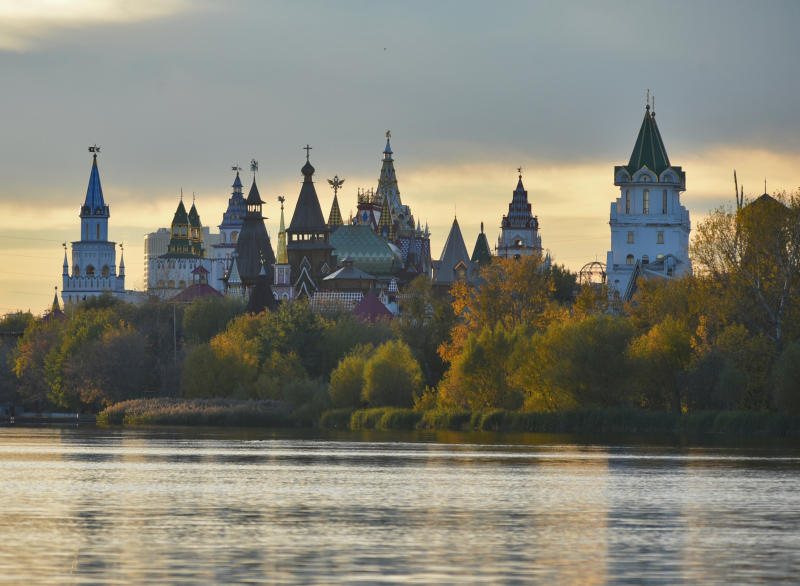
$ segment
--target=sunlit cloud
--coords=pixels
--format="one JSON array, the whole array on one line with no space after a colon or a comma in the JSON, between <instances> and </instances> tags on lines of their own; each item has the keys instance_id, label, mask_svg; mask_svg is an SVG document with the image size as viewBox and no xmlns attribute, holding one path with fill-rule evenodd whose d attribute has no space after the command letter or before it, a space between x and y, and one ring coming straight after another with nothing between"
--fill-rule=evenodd
<instances>
[{"instance_id":1,"label":"sunlit cloud","mask_svg":"<svg viewBox=\"0 0 800 586\"><path fill-rule=\"evenodd\" d=\"M138 0L134 1L122 0L39 0L11 1L0 2L0 49L19 51L27 49L48 36L63 30L89 27L101 24L125 24L166 17L189 8L189 0Z\"/></svg>"}]
</instances>

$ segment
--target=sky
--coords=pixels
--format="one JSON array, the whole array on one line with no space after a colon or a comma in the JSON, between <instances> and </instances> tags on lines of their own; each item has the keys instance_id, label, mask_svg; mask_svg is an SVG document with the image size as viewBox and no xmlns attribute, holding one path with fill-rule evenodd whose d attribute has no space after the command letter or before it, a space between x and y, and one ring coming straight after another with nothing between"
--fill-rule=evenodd
<instances>
[{"instance_id":1,"label":"sky","mask_svg":"<svg viewBox=\"0 0 800 586\"><path fill-rule=\"evenodd\" d=\"M286 197L287 224L300 190L306 143L311 145L317 191L326 217L333 197L326 180L336 175L346 180L338 196L344 217L354 210L357 188L376 188L386 131L390 130L400 193L416 217L430 225L433 257L438 258L455 214L471 252L482 222L493 246L521 169L544 244L555 261L575 271L590 260L604 261L610 242L609 209L619 190L613 186L613 167L628 161L644 112L646 90L650 90L670 161L686 170L687 188L682 197L695 227L712 208L733 203L733 169L750 197L780 191L800 186L800 118L797 111L800 3L793 1L494 1L360 1L0 0L0 110L4 113L0 139L0 312L46 310L61 283L62 243L79 239L79 208L85 196L92 161L87 146L100 144L99 168L106 202L110 207L109 239L125 245L126 287L143 289L143 235L169 224L181 194L195 197L202 222L215 230L226 208L233 176L230 167L239 162L248 185L250 158L259 160L258 182L270 235L276 240L280 195Z\"/></svg>"}]
</instances>

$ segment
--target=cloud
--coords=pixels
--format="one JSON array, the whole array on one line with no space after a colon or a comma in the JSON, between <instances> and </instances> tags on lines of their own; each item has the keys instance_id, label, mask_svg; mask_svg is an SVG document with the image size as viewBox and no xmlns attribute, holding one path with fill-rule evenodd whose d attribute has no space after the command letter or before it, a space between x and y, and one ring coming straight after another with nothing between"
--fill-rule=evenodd
<instances>
[{"instance_id":1,"label":"cloud","mask_svg":"<svg viewBox=\"0 0 800 586\"><path fill-rule=\"evenodd\" d=\"M137 0L133 2L125 0L27 0L23 2L12 2L0 3L0 50L22 51L30 48L45 38L67 29L76 29L94 26L101 24L127 24L166 17L188 9L189 0Z\"/></svg>"}]
</instances>

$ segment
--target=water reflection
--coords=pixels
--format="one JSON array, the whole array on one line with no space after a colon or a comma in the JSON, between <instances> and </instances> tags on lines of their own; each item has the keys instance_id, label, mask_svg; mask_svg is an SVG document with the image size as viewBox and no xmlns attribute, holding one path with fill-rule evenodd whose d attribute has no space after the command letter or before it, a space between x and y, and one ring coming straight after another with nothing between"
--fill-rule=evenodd
<instances>
[{"instance_id":1,"label":"water reflection","mask_svg":"<svg viewBox=\"0 0 800 586\"><path fill-rule=\"evenodd\" d=\"M456 433L398 434L207 430L29 429L0 429L0 498L4 504L0 576L13 582L69 582L163 583L169 581L228 583L254 581L293 583L369 582L474 583L558 583L751 581L794 578L800 569L800 497L794 489L800 479L800 452L793 446L692 446L671 440L664 445L591 442L560 436L506 436Z\"/></svg>"}]
</instances>

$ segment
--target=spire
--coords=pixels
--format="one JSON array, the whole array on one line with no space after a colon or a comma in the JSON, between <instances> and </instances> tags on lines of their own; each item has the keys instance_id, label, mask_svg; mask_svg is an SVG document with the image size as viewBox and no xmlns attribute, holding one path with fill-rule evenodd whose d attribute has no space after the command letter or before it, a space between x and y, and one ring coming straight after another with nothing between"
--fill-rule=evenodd
<instances>
[{"instance_id":1,"label":"spire","mask_svg":"<svg viewBox=\"0 0 800 586\"><path fill-rule=\"evenodd\" d=\"M338 201L337 195L335 193L328 220L328 226L331 228L335 228L339 226L343 225L343 222L339 206Z\"/></svg>"},{"instance_id":2,"label":"spire","mask_svg":"<svg viewBox=\"0 0 800 586\"><path fill-rule=\"evenodd\" d=\"M320 232L326 232L328 228L323 215L312 177L315 171L308 158L308 152L312 147L307 146L307 160L301 169L304 179L288 231L297 233Z\"/></svg>"},{"instance_id":3,"label":"spire","mask_svg":"<svg viewBox=\"0 0 800 586\"><path fill-rule=\"evenodd\" d=\"M185 208L181 197L181 199L174 215L172 222L172 226L181 225L187 225L190 223L188 215Z\"/></svg>"},{"instance_id":4,"label":"spire","mask_svg":"<svg viewBox=\"0 0 800 586\"><path fill-rule=\"evenodd\" d=\"M81 210L80 217L94 216L105 217L109 217L108 208L104 202L102 189L97 162L97 152L99 152L99 147L88 147L93 154L93 160L85 201Z\"/></svg>"},{"instance_id":5,"label":"spire","mask_svg":"<svg viewBox=\"0 0 800 586\"><path fill-rule=\"evenodd\" d=\"M390 144L391 133L389 129L386 132L386 145L384 151L383 151L385 160L386 159L391 159L392 152Z\"/></svg>"},{"instance_id":6,"label":"spire","mask_svg":"<svg viewBox=\"0 0 800 586\"><path fill-rule=\"evenodd\" d=\"M434 282L443 283L452 283L456 278L454 269L462 262L468 267L470 266L470 260L457 219L454 217L453 223L444 246L438 265L439 267L434 277Z\"/></svg>"},{"instance_id":7,"label":"spire","mask_svg":"<svg viewBox=\"0 0 800 586\"><path fill-rule=\"evenodd\" d=\"M650 110L649 102L646 106L643 121L627 167L628 172L632 174L646 166L650 170L659 175L666 169L671 166L667 155L666 150L654 117Z\"/></svg>"},{"instance_id":8,"label":"spire","mask_svg":"<svg viewBox=\"0 0 800 586\"><path fill-rule=\"evenodd\" d=\"M380 218L378 224L378 234L385 239L392 241L394 240L394 226L391 215L388 198L383 198Z\"/></svg>"},{"instance_id":9,"label":"spire","mask_svg":"<svg viewBox=\"0 0 800 586\"><path fill-rule=\"evenodd\" d=\"M393 163L392 153L390 142L391 132L387 130L386 135L386 146L383 153L382 165L377 189L375 195L384 204L388 199L389 209L393 221L400 214L403 207L400 194L397 183L396 175Z\"/></svg>"},{"instance_id":10,"label":"spire","mask_svg":"<svg viewBox=\"0 0 800 586\"><path fill-rule=\"evenodd\" d=\"M487 264L491 262L491 250L489 246L488 241L484 232L484 223L481 221L481 229L476 241L471 258L471 262L476 262L482 265Z\"/></svg>"},{"instance_id":11,"label":"spire","mask_svg":"<svg viewBox=\"0 0 800 586\"><path fill-rule=\"evenodd\" d=\"M52 312L54 313L59 312L61 311L58 299L57 289L57 285L55 288L54 286L55 292L53 302L51 308Z\"/></svg>"},{"instance_id":12,"label":"spire","mask_svg":"<svg viewBox=\"0 0 800 586\"><path fill-rule=\"evenodd\" d=\"M64 248L64 258L62 270L62 276L68 276L69 265L68 264L67 254L66 243L63 244Z\"/></svg>"},{"instance_id":13,"label":"spire","mask_svg":"<svg viewBox=\"0 0 800 586\"><path fill-rule=\"evenodd\" d=\"M276 264L288 264L288 256L286 238L286 233L284 219L284 205L285 198L281 196L277 199L281 202L280 222L279 226L278 243Z\"/></svg>"},{"instance_id":14,"label":"spire","mask_svg":"<svg viewBox=\"0 0 800 586\"><path fill-rule=\"evenodd\" d=\"M502 228L526 228L535 227L536 222L531 213L531 205L528 200L528 194L523 185L522 178L521 168L517 168L519 175L517 186L512 194L512 200L509 204L509 210L507 215L503 216L502 223Z\"/></svg>"},{"instance_id":15,"label":"spire","mask_svg":"<svg viewBox=\"0 0 800 586\"><path fill-rule=\"evenodd\" d=\"M119 268L119 277L124 277L125 275L124 251L124 248L122 244L120 244L121 252Z\"/></svg>"},{"instance_id":16,"label":"spire","mask_svg":"<svg viewBox=\"0 0 800 586\"><path fill-rule=\"evenodd\" d=\"M200 218L194 200L194 195L193 197L193 202L188 215L189 224L195 228L201 228L201 223Z\"/></svg>"}]
</instances>

